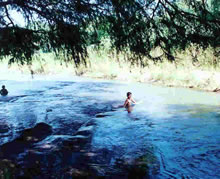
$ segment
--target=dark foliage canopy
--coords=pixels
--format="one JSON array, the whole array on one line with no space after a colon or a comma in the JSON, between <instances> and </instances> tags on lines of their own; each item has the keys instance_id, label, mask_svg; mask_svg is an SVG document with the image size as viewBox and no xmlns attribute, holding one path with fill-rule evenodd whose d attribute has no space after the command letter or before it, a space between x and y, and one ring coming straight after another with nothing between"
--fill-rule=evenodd
<instances>
[{"instance_id":1,"label":"dark foliage canopy","mask_svg":"<svg viewBox=\"0 0 220 179\"><path fill-rule=\"evenodd\" d=\"M99 45L100 39L106 37L111 38L112 47L120 51L128 51L137 56L147 56L151 58L149 51L154 47L159 46L164 50L170 60L174 60L171 54L174 49L183 49L191 43L196 43L201 45L205 48L209 45L216 47L220 46L220 0L0 0L0 57L11 56L10 62L28 63L31 62L31 58L36 51L41 50L49 52L64 53L67 60L74 60L75 64L84 62L87 55L87 47L92 44ZM18 25L13 15L15 12L22 15L26 23L24 26Z\"/></svg>"}]
</instances>

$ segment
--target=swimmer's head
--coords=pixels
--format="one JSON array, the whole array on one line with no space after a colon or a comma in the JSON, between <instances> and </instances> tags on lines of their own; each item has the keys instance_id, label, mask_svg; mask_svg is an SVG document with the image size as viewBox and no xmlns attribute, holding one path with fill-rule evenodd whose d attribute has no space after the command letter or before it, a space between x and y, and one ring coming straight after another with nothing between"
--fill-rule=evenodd
<instances>
[{"instance_id":1,"label":"swimmer's head","mask_svg":"<svg viewBox=\"0 0 220 179\"><path fill-rule=\"evenodd\" d=\"M5 85L2 85L2 89L5 89Z\"/></svg>"},{"instance_id":2,"label":"swimmer's head","mask_svg":"<svg viewBox=\"0 0 220 179\"><path fill-rule=\"evenodd\" d=\"M132 94L131 92L127 92L127 97L130 98L131 98Z\"/></svg>"}]
</instances>

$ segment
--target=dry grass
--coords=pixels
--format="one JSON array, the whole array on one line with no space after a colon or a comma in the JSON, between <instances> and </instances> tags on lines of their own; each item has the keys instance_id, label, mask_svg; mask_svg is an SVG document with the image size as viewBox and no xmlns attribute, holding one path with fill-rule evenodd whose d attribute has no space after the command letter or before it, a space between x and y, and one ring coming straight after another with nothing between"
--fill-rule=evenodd
<instances>
[{"instance_id":1,"label":"dry grass","mask_svg":"<svg viewBox=\"0 0 220 179\"><path fill-rule=\"evenodd\" d=\"M29 74L31 70L36 74L47 74L45 75L56 74L77 75L87 77L113 79L128 81L149 82L169 86L176 86L187 87L211 91L217 88L220 88L220 58L215 56L215 52L211 47L204 50L193 45L184 51L176 51L175 55L176 59L175 63L171 63L165 59L161 62L155 63L147 59L142 59L147 62L147 66L143 68L138 65L133 65L127 60L126 60L122 54L116 56L116 55L105 48L98 52L91 48L89 51L88 67L82 65L76 69L74 63L61 63L62 61L56 59L53 54L41 54L34 57L32 65L18 66L20 65L15 64L8 66L6 62L2 62L0 66L2 72L3 70L10 72L18 71L24 74ZM156 49L152 53L153 56L158 56L162 53L160 49Z\"/></svg>"}]
</instances>

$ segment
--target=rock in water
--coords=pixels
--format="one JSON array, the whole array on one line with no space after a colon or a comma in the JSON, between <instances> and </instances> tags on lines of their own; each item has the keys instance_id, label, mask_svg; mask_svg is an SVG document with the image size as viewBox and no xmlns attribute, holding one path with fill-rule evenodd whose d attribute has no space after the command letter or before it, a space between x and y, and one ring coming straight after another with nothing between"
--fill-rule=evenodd
<instances>
[{"instance_id":1,"label":"rock in water","mask_svg":"<svg viewBox=\"0 0 220 179\"><path fill-rule=\"evenodd\" d=\"M9 131L9 127L8 126L4 124L0 124L0 133L7 133Z\"/></svg>"},{"instance_id":2,"label":"rock in water","mask_svg":"<svg viewBox=\"0 0 220 179\"><path fill-rule=\"evenodd\" d=\"M95 117L98 118L103 118L111 115L108 114L100 113L98 114L96 114Z\"/></svg>"},{"instance_id":3,"label":"rock in water","mask_svg":"<svg viewBox=\"0 0 220 179\"><path fill-rule=\"evenodd\" d=\"M52 133L52 127L49 125L45 123L39 123L33 128L24 130L21 135L17 140L20 140L28 142L29 141L33 142L37 142L42 140L46 137ZM31 140L32 139L34 140Z\"/></svg>"},{"instance_id":4,"label":"rock in water","mask_svg":"<svg viewBox=\"0 0 220 179\"><path fill-rule=\"evenodd\" d=\"M1 160L0 161L0 178L16 178L17 168L16 163L15 165L12 161L5 159Z\"/></svg>"},{"instance_id":5,"label":"rock in water","mask_svg":"<svg viewBox=\"0 0 220 179\"><path fill-rule=\"evenodd\" d=\"M52 112L54 110L50 109L46 109L46 112Z\"/></svg>"},{"instance_id":6,"label":"rock in water","mask_svg":"<svg viewBox=\"0 0 220 179\"><path fill-rule=\"evenodd\" d=\"M52 131L52 127L45 123L39 123L33 128L24 130L21 135L21 136L14 140L5 144L0 147L0 159L1 157L6 158L12 158L16 157L19 153L21 153L26 149L30 147L31 147L31 145L44 139L49 135L51 135Z\"/></svg>"}]
</instances>

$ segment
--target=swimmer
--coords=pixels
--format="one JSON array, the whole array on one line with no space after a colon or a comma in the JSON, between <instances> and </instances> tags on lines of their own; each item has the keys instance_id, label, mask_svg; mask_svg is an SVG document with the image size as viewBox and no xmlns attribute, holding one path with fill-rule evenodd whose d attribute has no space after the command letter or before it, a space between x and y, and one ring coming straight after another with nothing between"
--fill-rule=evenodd
<instances>
[{"instance_id":1,"label":"swimmer","mask_svg":"<svg viewBox=\"0 0 220 179\"><path fill-rule=\"evenodd\" d=\"M3 85L1 91L0 89L0 93L3 97L4 96L8 95L8 92L6 88L5 89L5 85Z\"/></svg>"},{"instance_id":2,"label":"swimmer","mask_svg":"<svg viewBox=\"0 0 220 179\"><path fill-rule=\"evenodd\" d=\"M125 102L123 106L127 108L131 106L132 104L136 104L136 101L132 98L132 94L133 93L129 92L127 94L127 100L126 98Z\"/></svg>"}]
</instances>

